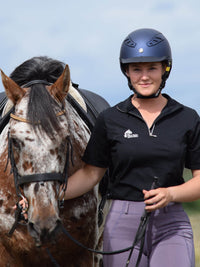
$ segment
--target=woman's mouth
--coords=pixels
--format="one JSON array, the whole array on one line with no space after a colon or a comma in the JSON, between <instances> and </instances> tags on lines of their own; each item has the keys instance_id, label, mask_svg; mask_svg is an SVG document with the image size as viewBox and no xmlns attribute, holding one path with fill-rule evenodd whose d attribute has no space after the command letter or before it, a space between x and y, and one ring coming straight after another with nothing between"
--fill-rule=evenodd
<instances>
[{"instance_id":1,"label":"woman's mouth","mask_svg":"<svg viewBox=\"0 0 200 267\"><path fill-rule=\"evenodd\" d=\"M146 88L150 86L152 84L150 83L143 83L138 85L142 86L140 87Z\"/></svg>"}]
</instances>

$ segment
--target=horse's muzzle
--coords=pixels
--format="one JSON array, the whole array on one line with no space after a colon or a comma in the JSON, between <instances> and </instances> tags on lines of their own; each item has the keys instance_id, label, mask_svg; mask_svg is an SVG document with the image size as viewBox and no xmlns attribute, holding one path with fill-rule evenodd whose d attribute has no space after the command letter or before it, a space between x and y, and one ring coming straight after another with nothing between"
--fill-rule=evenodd
<instances>
[{"instance_id":1,"label":"horse's muzzle","mask_svg":"<svg viewBox=\"0 0 200 267\"><path fill-rule=\"evenodd\" d=\"M45 222L38 220L34 222L33 221L29 221L28 226L28 230L31 236L34 238L36 246L38 247L45 243L55 241L56 236L61 230L61 221L59 218L55 217L49 217L47 221L46 219Z\"/></svg>"}]
</instances>

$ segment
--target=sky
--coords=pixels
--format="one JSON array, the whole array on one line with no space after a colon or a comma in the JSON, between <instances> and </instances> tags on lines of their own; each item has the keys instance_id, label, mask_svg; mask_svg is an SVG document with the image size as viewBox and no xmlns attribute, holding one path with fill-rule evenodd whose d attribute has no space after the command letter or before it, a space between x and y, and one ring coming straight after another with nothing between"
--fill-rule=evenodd
<instances>
[{"instance_id":1,"label":"sky","mask_svg":"<svg viewBox=\"0 0 200 267\"><path fill-rule=\"evenodd\" d=\"M72 81L79 84L80 88L90 90L104 97L110 105L114 105L128 97L131 93L125 77L121 72L119 64L119 53L122 42L130 32L140 28L153 28L163 33L171 45L173 61L172 71L163 91L180 102L196 110L200 115L200 90L199 86L200 70L199 64L200 54L200 1L194 0L145 0L141 1L131 0L92 0L33 0L10 0L4 1L0 0L0 67L8 76L18 65L35 56L46 56L65 62L70 68ZM0 82L0 91L5 90Z\"/></svg>"}]
</instances>

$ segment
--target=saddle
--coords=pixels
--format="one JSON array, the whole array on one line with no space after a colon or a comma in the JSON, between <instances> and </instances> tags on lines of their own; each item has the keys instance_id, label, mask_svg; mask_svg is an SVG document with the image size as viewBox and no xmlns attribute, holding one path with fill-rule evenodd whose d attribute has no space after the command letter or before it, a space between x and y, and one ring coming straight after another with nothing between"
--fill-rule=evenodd
<instances>
[{"instance_id":1,"label":"saddle","mask_svg":"<svg viewBox=\"0 0 200 267\"><path fill-rule=\"evenodd\" d=\"M98 117L99 113L101 112L110 106L106 100L97 94L94 93L88 90L82 89L80 89L78 84L72 83L72 87L78 92L83 99L86 105L86 110L83 105L82 106L75 95L70 93L67 95L67 99L79 114L92 132L93 128L97 117ZM1 92L0 95L0 134L3 129L9 120L10 116L10 113L14 110L11 108L3 117L2 114L5 106L8 100L6 95L5 92ZM2 128L2 123L3 119L5 122L5 124Z\"/></svg>"}]
</instances>

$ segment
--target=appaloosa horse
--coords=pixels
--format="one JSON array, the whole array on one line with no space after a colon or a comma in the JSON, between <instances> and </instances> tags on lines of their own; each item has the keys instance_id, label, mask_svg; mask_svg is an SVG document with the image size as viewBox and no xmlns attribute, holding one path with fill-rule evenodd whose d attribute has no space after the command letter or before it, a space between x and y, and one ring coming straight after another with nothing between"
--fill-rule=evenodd
<instances>
[{"instance_id":1,"label":"appaloosa horse","mask_svg":"<svg viewBox=\"0 0 200 267\"><path fill-rule=\"evenodd\" d=\"M48 72L43 70L48 62L48 70L52 72L56 64L51 66L51 61L46 58L32 58L35 60L29 60L29 69L23 64L18 67L9 78L2 72L2 80L7 96L14 103L14 110L8 123L0 135L0 267L8 266L12 267L51 266L84 267L100 266L92 253L76 245L60 230L61 224L75 238L87 247L99 249L98 245L100 234L98 227L98 208L99 196L97 187L81 197L64 202L64 209L60 210L58 204L60 185L66 183L67 175L70 175L82 166L81 156L82 156L90 135L90 130L73 107L66 99L70 85L70 73L67 65L57 80L52 82L48 76ZM12 235L8 235L15 221L15 212L13 207L21 195L25 196L29 203L27 224L18 224Z\"/></svg>"}]
</instances>

